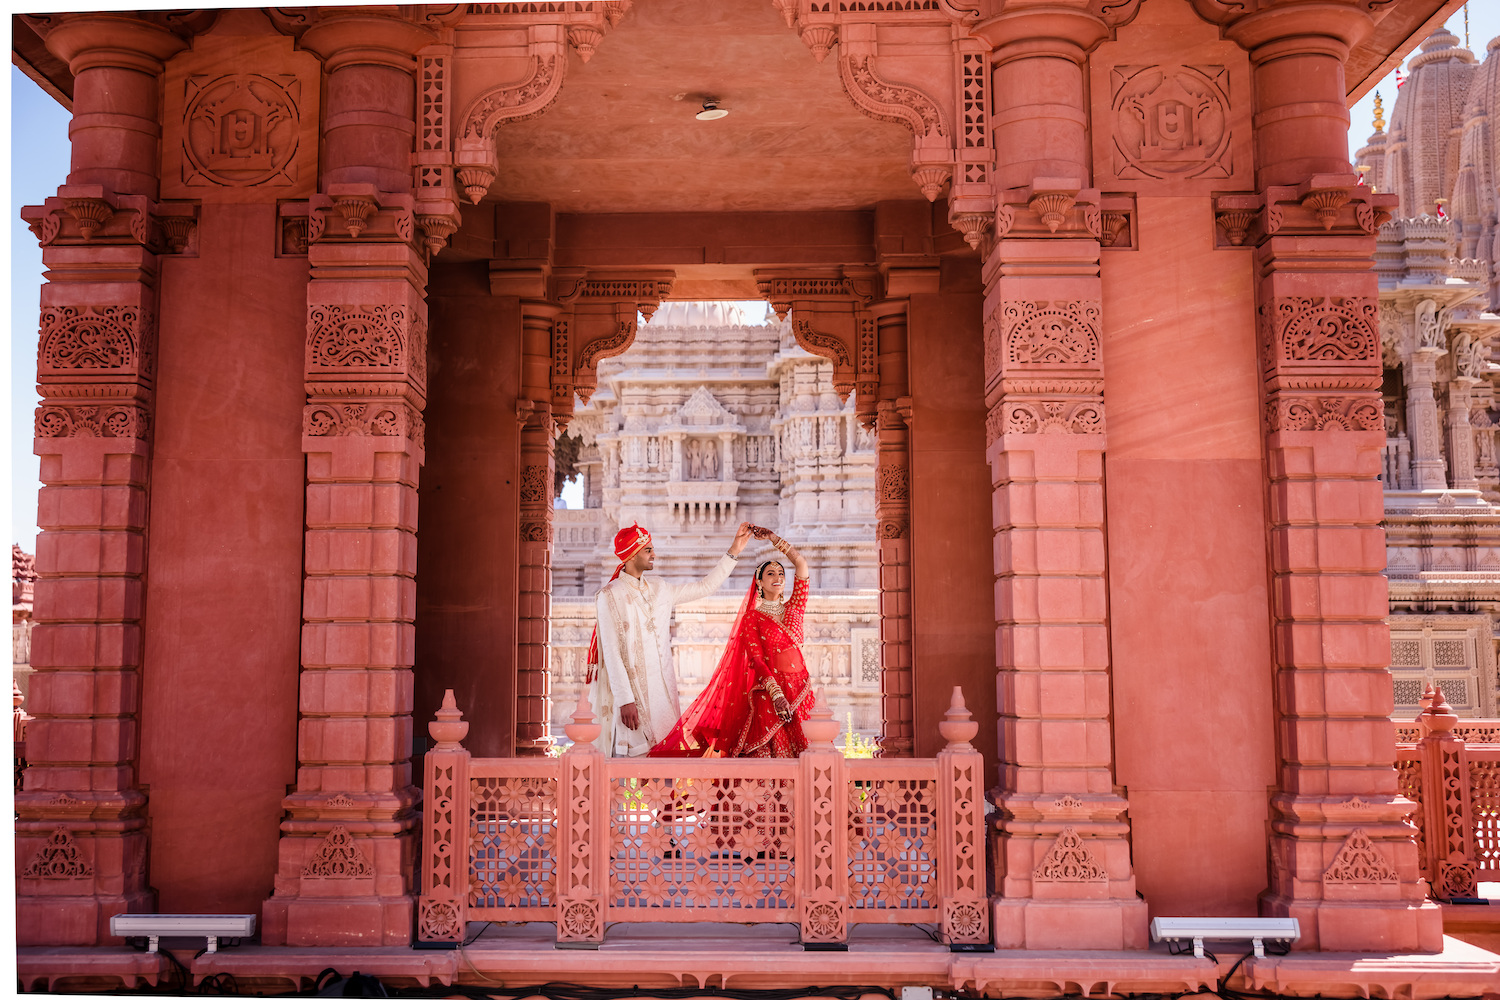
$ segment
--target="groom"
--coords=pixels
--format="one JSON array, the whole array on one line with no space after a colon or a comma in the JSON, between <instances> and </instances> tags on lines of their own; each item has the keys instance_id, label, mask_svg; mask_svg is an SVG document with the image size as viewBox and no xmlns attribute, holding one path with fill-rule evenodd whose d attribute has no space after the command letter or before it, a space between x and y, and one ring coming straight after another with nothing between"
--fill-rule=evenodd
<instances>
[{"instance_id":1,"label":"groom","mask_svg":"<svg viewBox=\"0 0 1500 1000\"><path fill-rule=\"evenodd\" d=\"M635 524L618 532L614 542L615 554L621 564L596 598L597 625L588 656L590 698L603 725L596 743L605 755L640 756L671 731L681 714L676 676L671 662L670 625L673 606L703 597L717 590L735 569L736 559L751 537L748 523L741 523L727 553L702 580L680 586L642 575L654 566L654 550L649 532Z\"/></svg>"}]
</instances>

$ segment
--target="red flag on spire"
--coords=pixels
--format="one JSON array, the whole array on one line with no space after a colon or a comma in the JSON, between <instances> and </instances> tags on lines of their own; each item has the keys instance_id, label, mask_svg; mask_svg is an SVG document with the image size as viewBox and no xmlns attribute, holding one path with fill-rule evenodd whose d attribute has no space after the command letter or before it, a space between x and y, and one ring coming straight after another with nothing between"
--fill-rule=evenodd
<instances>
[{"instance_id":1,"label":"red flag on spire","mask_svg":"<svg viewBox=\"0 0 1500 1000\"><path fill-rule=\"evenodd\" d=\"M1406 81L1406 76L1400 68L1398 67L1395 72L1396 78L1396 85L1398 89L1403 86Z\"/></svg>"}]
</instances>

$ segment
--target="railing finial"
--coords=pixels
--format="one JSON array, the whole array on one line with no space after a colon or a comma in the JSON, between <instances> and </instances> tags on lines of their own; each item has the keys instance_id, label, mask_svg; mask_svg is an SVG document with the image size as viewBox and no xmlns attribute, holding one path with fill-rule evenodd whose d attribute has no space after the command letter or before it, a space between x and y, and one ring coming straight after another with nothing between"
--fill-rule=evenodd
<instances>
[{"instance_id":1,"label":"railing finial","mask_svg":"<svg viewBox=\"0 0 1500 1000\"><path fill-rule=\"evenodd\" d=\"M953 690L950 706L938 728L947 743L946 749L959 750L973 750L971 740L978 734L979 724L972 720L972 715L967 709L961 687L956 685Z\"/></svg>"},{"instance_id":2,"label":"railing finial","mask_svg":"<svg viewBox=\"0 0 1500 1000\"><path fill-rule=\"evenodd\" d=\"M820 687L815 693L815 703L809 718L803 722L802 728L810 749L825 750L837 749L833 742L839 731L839 724L834 720L823 692Z\"/></svg>"},{"instance_id":3,"label":"railing finial","mask_svg":"<svg viewBox=\"0 0 1500 1000\"><path fill-rule=\"evenodd\" d=\"M588 687L581 688L575 712L571 717L572 721L564 726L564 731L573 745L568 752L573 752L581 747L586 749L592 746L601 729L588 696Z\"/></svg>"},{"instance_id":4,"label":"railing finial","mask_svg":"<svg viewBox=\"0 0 1500 1000\"><path fill-rule=\"evenodd\" d=\"M428 724L429 735L435 742L434 750L443 751L453 751L462 749L461 742L467 735L470 723L461 720L463 715L456 705L453 689L446 689L441 707L435 714L436 720Z\"/></svg>"},{"instance_id":5,"label":"railing finial","mask_svg":"<svg viewBox=\"0 0 1500 1000\"><path fill-rule=\"evenodd\" d=\"M1450 707L1443 693L1441 686L1437 685L1434 689L1431 701L1417 718L1425 736L1434 735L1441 737L1450 735L1459 721L1459 717Z\"/></svg>"}]
</instances>

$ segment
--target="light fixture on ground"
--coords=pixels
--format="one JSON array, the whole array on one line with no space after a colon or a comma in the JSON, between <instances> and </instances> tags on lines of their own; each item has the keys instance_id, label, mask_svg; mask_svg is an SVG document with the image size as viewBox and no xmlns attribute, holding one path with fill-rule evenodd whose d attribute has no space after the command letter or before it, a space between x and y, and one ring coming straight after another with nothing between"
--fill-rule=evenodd
<instances>
[{"instance_id":1,"label":"light fixture on ground","mask_svg":"<svg viewBox=\"0 0 1500 1000\"><path fill-rule=\"evenodd\" d=\"M729 115L729 110L720 106L718 98L704 98L702 105L702 110L695 115L696 119L702 121L711 121L720 119Z\"/></svg>"}]
</instances>

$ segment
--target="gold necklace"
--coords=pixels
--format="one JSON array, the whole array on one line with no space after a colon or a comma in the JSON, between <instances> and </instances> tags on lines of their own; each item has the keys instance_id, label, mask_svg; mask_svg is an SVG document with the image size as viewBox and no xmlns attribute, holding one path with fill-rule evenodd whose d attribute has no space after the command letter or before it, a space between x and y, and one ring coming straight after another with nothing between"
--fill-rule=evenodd
<instances>
[{"instance_id":1,"label":"gold necklace","mask_svg":"<svg viewBox=\"0 0 1500 1000\"><path fill-rule=\"evenodd\" d=\"M779 623L783 620L785 605L784 600L773 600L761 597L757 602L757 609Z\"/></svg>"}]
</instances>

